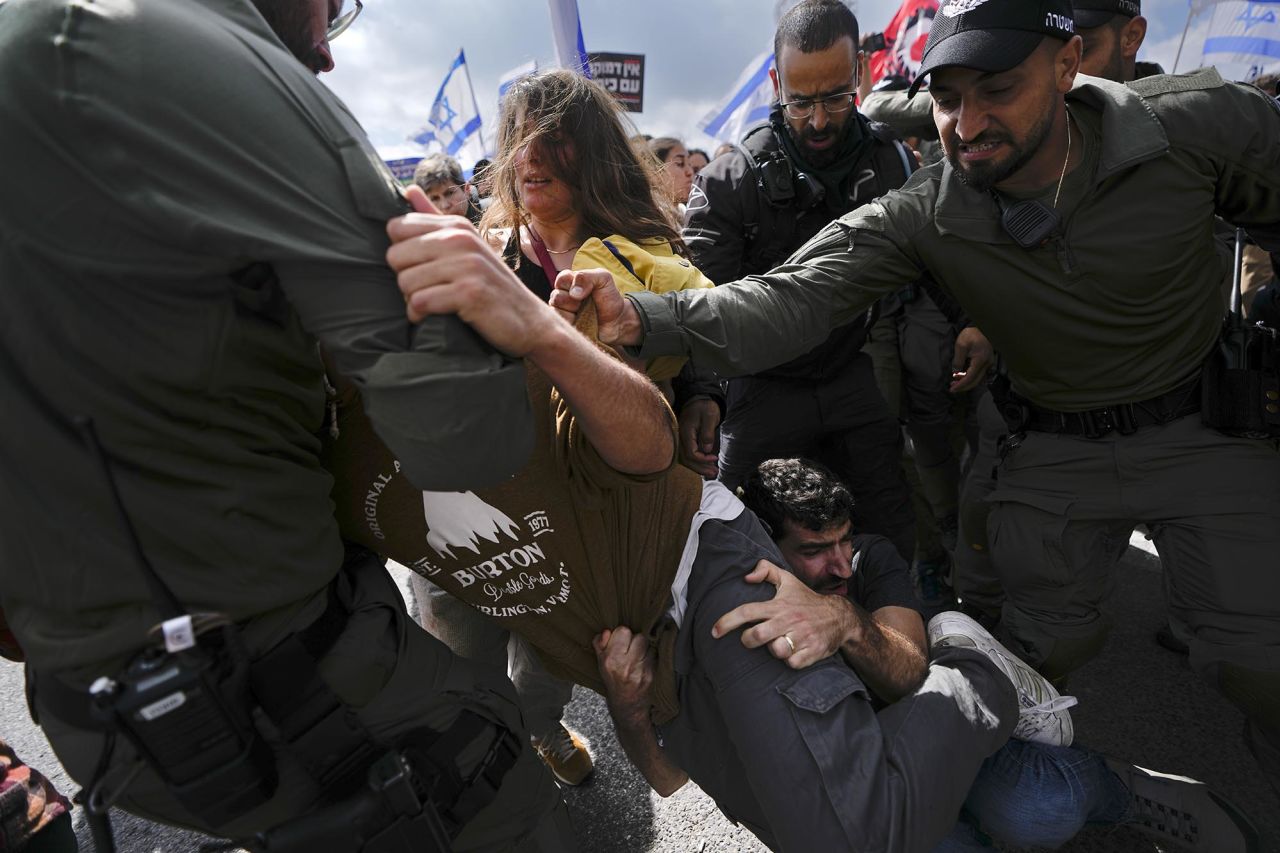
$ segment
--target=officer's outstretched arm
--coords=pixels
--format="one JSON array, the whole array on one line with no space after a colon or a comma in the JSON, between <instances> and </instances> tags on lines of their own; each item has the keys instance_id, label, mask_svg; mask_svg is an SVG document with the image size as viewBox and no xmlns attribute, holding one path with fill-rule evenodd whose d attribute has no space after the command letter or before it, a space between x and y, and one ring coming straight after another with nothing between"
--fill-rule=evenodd
<instances>
[{"instance_id":1,"label":"officer's outstretched arm","mask_svg":"<svg viewBox=\"0 0 1280 853\"><path fill-rule=\"evenodd\" d=\"M639 354L647 359L661 355L685 355L725 377L757 373L806 353L825 340L831 330L862 316L877 299L917 279L924 270L911 249L912 228L891 223L882 205L892 204L899 193L894 192L831 223L804 246L789 261L771 272L704 290L663 294L637 293L627 296L637 315L627 319L631 340L642 338Z\"/></svg>"}]
</instances>

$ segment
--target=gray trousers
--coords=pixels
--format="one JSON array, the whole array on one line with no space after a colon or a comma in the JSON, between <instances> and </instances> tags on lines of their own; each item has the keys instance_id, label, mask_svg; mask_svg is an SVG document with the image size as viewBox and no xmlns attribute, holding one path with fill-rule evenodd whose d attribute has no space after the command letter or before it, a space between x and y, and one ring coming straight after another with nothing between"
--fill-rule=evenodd
<instances>
[{"instance_id":1,"label":"gray trousers","mask_svg":"<svg viewBox=\"0 0 1280 853\"><path fill-rule=\"evenodd\" d=\"M410 620L399 592L379 562L369 555L346 569L337 580L339 597L350 609L347 627L317 667L337 696L354 709L373 737L387 743L402 734L425 726L445 730L464 707L522 734L521 717L510 682L503 676L460 659ZM567 813L554 780L532 749L524 749L493 801L479 812L454 840L454 851L510 851L549 853L577 849ZM243 838L299 815L320 804L318 786L293 755L274 742L278 755L279 782L273 799L226 825L209 827L181 806L154 772L144 769L130 784L118 805L146 818L226 837ZM38 691L36 701L42 726L68 774L84 785L91 781L101 748L102 735L64 725L41 705ZM315 598L315 607L297 615L294 632L313 621L324 604L324 591ZM133 757L131 747L117 746L117 770ZM463 757L474 766L482 756Z\"/></svg>"},{"instance_id":2,"label":"gray trousers","mask_svg":"<svg viewBox=\"0 0 1280 853\"><path fill-rule=\"evenodd\" d=\"M660 745L730 818L747 827L774 851L841 851L865 853L928 853L951 831L982 762L1005 743L1019 716L1016 695L1009 681L984 655L966 649L943 649L935 657L925 684L914 694L877 713L862 680L837 656L796 672L763 649L745 649L739 632L714 640L709 629L722 614L743 603L771 599L773 586L746 583L741 579L761 557L786 565L752 514L745 513L733 522L708 522L701 528L699 549L689 586L686 619L678 635L675 656L681 711L673 721L657 728Z\"/></svg>"},{"instance_id":3,"label":"gray trousers","mask_svg":"<svg viewBox=\"0 0 1280 853\"><path fill-rule=\"evenodd\" d=\"M530 735L539 738L552 733L560 726L565 706L571 701L573 684L548 674L527 641L420 576L414 575L409 581L417 599L423 627L463 659L507 673L515 687Z\"/></svg>"}]
</instances>

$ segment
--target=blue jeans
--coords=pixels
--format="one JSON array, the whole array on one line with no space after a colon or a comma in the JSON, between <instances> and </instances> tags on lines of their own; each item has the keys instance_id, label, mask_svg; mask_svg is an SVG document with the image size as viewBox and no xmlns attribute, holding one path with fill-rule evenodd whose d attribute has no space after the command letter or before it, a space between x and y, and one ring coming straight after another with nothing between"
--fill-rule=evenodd
<instances>
[{"instance_id":1,"label":"blue jeans","mask_svg":"<svg viewBox=\"0 0 1280 853\"><path fill-rule=\"evenodd\" d=\"M1012 740L985 761L966 799L958 825L934 853L961 853L992 848L992 839L1016 847L1058 848L1070 840L1088 823L1118 823L1126 820L1130 795L1127 787L1110 771L1101 755L1076 747L1062 747Z\"/></svg>"}]
</instances>

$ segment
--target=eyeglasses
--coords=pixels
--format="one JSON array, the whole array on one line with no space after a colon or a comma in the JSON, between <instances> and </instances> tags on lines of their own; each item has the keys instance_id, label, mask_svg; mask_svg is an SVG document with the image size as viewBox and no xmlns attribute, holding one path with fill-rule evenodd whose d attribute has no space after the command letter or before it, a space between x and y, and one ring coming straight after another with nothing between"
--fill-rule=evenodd
<instances>
[{"instance_id":1,"label":"eyeglasses","mask_svg":"<svg viewBox=\"0 0 1280 853\"><path fill-rule=\"evenodd\" d=\"M841 113L848 110L852 105L855 92L850 91L815 99L799 99L780 105L788 117L799 120L810 117L814 112L816 107L820 105L828 115Z\"/></svg>"},{"instance_id":2,"label":"eyeglasses","mask_svg":"<svg viewBox=\"0 0 1280 853\"><path fill-rule=\"evenodd\" d=\"M331 41L335 39L351 26L362 10L363 6L361 0L354 0L354 7L347 12L339 14L329 25L326 32L326 40Z\"/></svg>"}]
</instances>

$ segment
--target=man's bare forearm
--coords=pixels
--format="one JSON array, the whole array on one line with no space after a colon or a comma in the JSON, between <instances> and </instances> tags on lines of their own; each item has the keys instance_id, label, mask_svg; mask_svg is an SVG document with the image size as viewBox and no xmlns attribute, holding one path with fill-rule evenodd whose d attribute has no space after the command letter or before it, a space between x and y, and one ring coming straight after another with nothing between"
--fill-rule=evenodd
<instances>
[{"instance_id":1,"label":"man's bare forearm","mask_svg":"<svg viewBox=\"0 0 1280 853\"><path fill-rule=\"evenodd\" d=\"M856 614L854 626L840 647L842 656L877 696L886 702L895 702L913 692L923 681L927 673L928 661L921 648L903 633L878 621L856 604L847 602Z\"/></svg>"},{"instance_id":2,"label":"man's bare forearm","mask_svg":"<svg viewBox=\"0 0 1280 853\"><path fill-rule=\"evenodd\" d=\"M646 710L616 711L611 707L610 711L620 743L629 759L655 791L662 797L669 797L681 788L688 780L688 775L668 759L658 743Z\"/></svg>"},{"instance_id":3,"label":"man's bare forearm","mask_svg":"<svg viewBox=\"0 0 1280 853\"><path fill-rule=\"evenodd\" d=\"M551 380L573 411L584 434L599 454L611 467L628 474L649 474L664 470L671 465L675 451L674 423L669 407L658 390L648 378L607 355L578 331L553 317L555 324L528 356Z\"/></svg>"}]
</instances>

